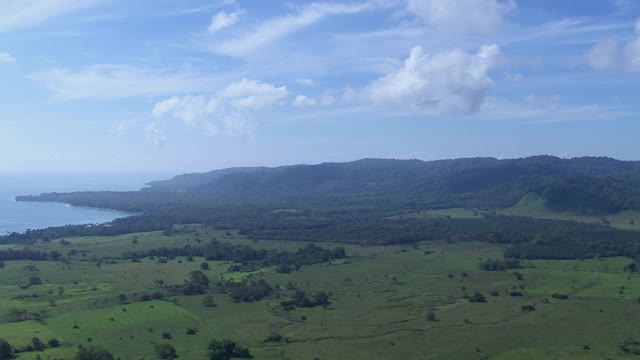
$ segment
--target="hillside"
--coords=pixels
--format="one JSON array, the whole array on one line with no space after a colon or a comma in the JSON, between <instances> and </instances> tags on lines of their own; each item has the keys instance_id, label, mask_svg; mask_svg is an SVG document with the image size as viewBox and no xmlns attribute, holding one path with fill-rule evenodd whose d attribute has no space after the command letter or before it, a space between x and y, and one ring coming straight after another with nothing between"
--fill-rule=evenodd
<instances>
[{"instance_id":1,"label":"hillside","mask_svg":"<svg viewBox=\"0 0 640 360\"><path fill-rule=\"evenodd\" d=\"M640 208L640 162L623 161L601 157L591 157L564 159L548 156L537 156L528 158L500 160L492 158L474 158L436 161L367 159L344 163L325 163L317 165L300 165L269 168L230 168L202 174L181 175L166 181L155 181L143 190L149 192L192 192L217 194L251 196L260 195L376 195L414 197L432 200L434 204L463 206L485 208L504 208L514 205L527 194L533 193L543 198L550 209L588 214L605 214Z\"/></svg>"}]
</instances>

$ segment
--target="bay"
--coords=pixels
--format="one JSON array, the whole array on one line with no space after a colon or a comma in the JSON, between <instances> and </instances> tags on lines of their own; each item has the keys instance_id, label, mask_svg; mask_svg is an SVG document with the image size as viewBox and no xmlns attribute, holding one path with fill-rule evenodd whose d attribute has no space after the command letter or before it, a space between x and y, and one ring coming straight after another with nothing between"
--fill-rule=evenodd
<instances>
[{"instance_id":1,"label":"bay","mask_svg":"<svg viewBox=\"0 0 640 360\"><path fill-rule=\"evenodd\" d=\"M13 199L20 195L30 195L51 192L96 191L128 191L141 189L147 181L168 178L160 174L25 174L0 174L0 235L10 232L22 232L28 229L35 229L74 224L95 224L108 222L115 219L128 216L128 213L102 209L97 209L71 206L67 204L55 203L18 202Z\"/></svg>"}]
</instances>

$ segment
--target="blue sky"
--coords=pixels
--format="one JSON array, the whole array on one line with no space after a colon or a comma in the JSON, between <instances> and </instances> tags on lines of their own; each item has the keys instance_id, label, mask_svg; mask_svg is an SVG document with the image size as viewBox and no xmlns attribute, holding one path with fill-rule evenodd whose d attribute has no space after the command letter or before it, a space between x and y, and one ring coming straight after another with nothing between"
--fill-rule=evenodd
<instances>
[{"instance_id":1,"label":"blue sky","mask_svg":"<svg viewBox=\"0 0 640 360\"><path fill-rule=\"evenodd\" d=\"M2 0L0 8L0 172L85 171L128 172L179 172L204 171L223 167L347 161L365 157L436 159L477 156L516 157L543 154L562 156L604 155L624 159L640 159L638 143L640 104L640 3L633 0L552 1L548 0L402 0L341 1L143 0Z\"/></svg>"}]
</instances>

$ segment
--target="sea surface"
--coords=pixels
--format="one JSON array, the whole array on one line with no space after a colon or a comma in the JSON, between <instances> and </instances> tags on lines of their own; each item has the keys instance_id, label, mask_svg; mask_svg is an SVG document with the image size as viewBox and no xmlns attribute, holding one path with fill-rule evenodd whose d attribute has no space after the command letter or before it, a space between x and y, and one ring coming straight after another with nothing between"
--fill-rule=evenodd
<instances>
[{"instance_id":1,"label":"sea surface","mask_svg":"<svg viewBox=\"0 0 640 360\"><path fill-rule=\"evenodd\" d=\"M0 174L0 236L9 232L22 232L28 229L35 229L72 224L92 224L108 222L117 218L126 217L127 213L115 211L71 206L67 204L55 203L17 202L13 199L19 195L32 195L49 192L96 191L108 190L113 191L139 190L147 181L170 178L165 174L129 174L125 175L105 174Z\"/></svg>"}]
</instances>

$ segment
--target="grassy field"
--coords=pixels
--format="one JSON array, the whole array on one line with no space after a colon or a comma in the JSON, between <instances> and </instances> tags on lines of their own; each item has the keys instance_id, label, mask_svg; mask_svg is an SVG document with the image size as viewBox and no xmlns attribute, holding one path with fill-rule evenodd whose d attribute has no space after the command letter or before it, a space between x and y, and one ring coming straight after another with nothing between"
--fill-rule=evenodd
<instances>
[{"instance_id":1,"label":"grassy field","mask_svg":"<svg viewBox=\"0 0 640 360\"><path fill-rule=\"evenodd\" d=\"M640 231L640 211L625 211L605 216L593 216L564 212L553 211L545 206L544 200L538 197L533 194L529 194L522 198L518 203L511 207L500 210L492 210L491 213L506 215L511 215L528 217L542 219L574 221L592 224L607 225L618 229ZM479 219L488 212L474 209L454 208L449 209L424 210L419 212L394 216L392 218L398 219L403 218L456 219L462 220L469 219Z\"/></svg>"},{"instance_id":2,"label":"grassy field","mask_svg":"<svg viewBox=\"0 0 640 360\"><path fill-rule=\"evenodd\" d=\"M331 304L326 308L303 308L285 312L279 304L292 294L287 292L254 303L233 303L225 294L213 294L216 307L204 307L201 302L204 295L169 297L163 300L135 301L136 295L160 290L156 281L161 279L168 283L181 283L204 259L176 258L165 263L146 258L139 263L123 261L97 266L92 257L115 256L125 251L182 245L212 238L257 248L294 250L306 244L292 241L249 241L235 233L190 226L172 236L155 233L133 234L115 237L65 239L72 245L63 246L58 239L48 244L37 244L35 248L77 253L69 263L10 261L0 271L0 316L15 308L41 312L45 317L40 321L0 322L0 336L16 346L26 345L34 336L46 341L54 337L62 342L62 347L39 352L21 353L19 359L71 358L79 345L105 347L122 359L154 359L153 344L169 343L174 345L181 359L206 359L206 344L213 338L230 338L249 348L257 359L611 359L634 358L620 349L624 344L640 341L639 278L622 270L631 260L623 258L577 261L533 261L525 263L520 281L511 271L486 272L479 269L478 262L490 258L501 259L503 248L490 244L433 242L407 246L367 247L344 245L351 258L342 262L309 266L287 275L267 269L250 274L229 271L230 263L210 262L209 279L225 278L239 281L246 276L263 279L272 284L296 283L301 290L331 292ZM463 297L477 291L485 295L487 303L471 303ZM44 284L21 289L35 273ZM287 341L263 342L271 334L280 334ZM116 297L126 293L130 304L119 304ZM567 300L552 298L553 293L569 295ZM535 311L522 311L522 305L535 305ZM425 317L432 310L438 321L430 321ZM187 328L197 329L196 335L187 335ZM523 296L509 296L511 291L521 291ZM171 339L162 338L163 332L170 332Z\"/></svg>"}]
</instances>

